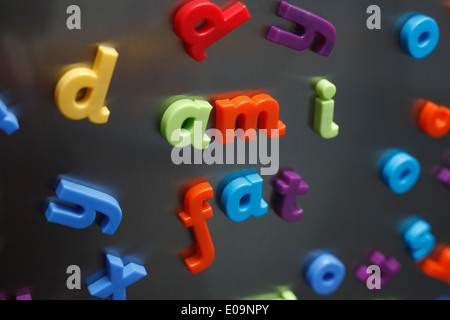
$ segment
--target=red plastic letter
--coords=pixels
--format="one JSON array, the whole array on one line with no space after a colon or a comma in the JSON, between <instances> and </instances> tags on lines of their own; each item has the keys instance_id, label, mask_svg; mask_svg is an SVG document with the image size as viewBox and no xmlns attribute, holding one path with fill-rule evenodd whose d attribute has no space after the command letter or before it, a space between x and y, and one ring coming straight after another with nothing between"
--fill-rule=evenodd
<instances>
[{"instance_id":1,"label":"red plastic letter","mask_svg":"<svg viewBox=\"0 0 450 320\"><path fill-rule=\"evenodd\" d=\"M239 2L236 3L224 11L223 11L216 5L207 0L195 0L189 2L181 7L177 12L174 18L174 31L185 43L185 49L195 60L200 61L208 56L204 53L205 49L249 19L250 16L245 5ZM206 23L199 27L196 26L204 21Z\"/></svg>"},{"instance_id":2,"label":"red plastic letter","mask_svg":"<svg viewBox=\"0 0 450 320\"><path fill-rule=\"evenodd\" d=\"M221 131L223 138L222 142L220 136L215 139L222 144L234 143L234 135L227 135L227 130L236 130L236 120L239 128L245 131L253 129L251 133L245 135L245 140L253 140L255 137L255 133L258 127L258 120L260 129L267 130L267 136L271 138L277 138L285 135L286 126L279 119L279 106L277 101L270 96L264 93L258 94L251 98L244 96L239 96L231 100L225 99L215 101L216 109L216 126L217 130ZM274 135L272 130L275 130Z\"/></svg>"},{"instance_id":3,"label":"red plastic letter","mask_svg":"<svg viewBox=\"0 0 450 320\"><path fill-rule=\"evenodd\" d=\"M420 129L429 135L433 137L441 137L447 133L450 129L450 109L442 106L438 106L431 102L427 101L424 106L420 113L418 123Z\"/></svg>"},{"instance_id":4,"label":"red plastic letter","mask_svg":"<svg viewBox=\"0 0 450 320\"><path fill-rule=\"evenodd\" d=\"M196 253L192 256L185 259L185 263L192 274L198 273L206 269L211 264L214 259L215 253L214 247L210 236L206 221L205 220L213 216L213 212L211 207L206 201L206 199L213 198L213 189L208 182L203 182L196 185L187 191L184 200L184 211L179 213L179 217L185 227L192 227L194 235L196 239Z\"/></svg>"}]
</instances>

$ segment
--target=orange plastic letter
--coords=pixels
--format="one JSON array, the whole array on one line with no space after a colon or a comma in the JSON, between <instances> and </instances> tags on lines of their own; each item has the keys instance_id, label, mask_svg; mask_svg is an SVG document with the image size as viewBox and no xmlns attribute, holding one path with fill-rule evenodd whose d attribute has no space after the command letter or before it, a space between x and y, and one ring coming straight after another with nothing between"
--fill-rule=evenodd
<instances>
[{"instance_id":1,"label":"orange plastic letter","mask_svg":"<svg viewBox=\"0 0 450 320\"><path fill-rule=\"evenodd\" d=\"M450 109L443 106L439 106L429 101L427 101L424 106L420 113L418 121L419 128L423 131L429 135L433 137L441 137L447 133L450 129Z\"/></svg>"},{"instance_id":2,"label":"orange plastic letter","mask_svg":"<svg viewBox=\"0 0 450 320\"><path fill-rule=\"evenodd\" d=\"M428 275L432 277L446 282L450 284L450 246L439 245L429 256L423 259L420 263L420 267L423 272Z\"/></svg>"},{"instance_id":3,"label":"orange plastic letter","mask_svg":"<svg viewBox=\"0 0 450 320\"><path fill-rule=\"evenodd\" d=\"M189 189L186 194L184 200L184 211L179 213L179 217L186 228L192 227L194 235L196 239L196 253L192 256L185 259L185 263L192 274L198 273L206 269L211 264L214 259L215 253L214 247L210 236L206 221L206 219L213 217L213 212L211 206L205 201L208 199L213 197L213 189L208 182L202 182Z\"/></svg>"},{"instance_id":4,"label":"orange plastic letter","mask_svg":"<svg viewBox=\"0 0 450 320\"><path fill-rule=\"evenodd\" d=\"M216 111L216 129L222 132L223 140L218 137L215 139L222 144L234 143L234 136L227 135L227 130L235 130L237 121L237 126L245 131L252 129L256 132L259 118L259 129L267 130L267 136L271 138L278 138L285 134L286 127L284 123L279 120L279 106L277 101L267 94L262 93L256 95L251 98L247 96L240 96L236 97L231 100L225 99L215 101ZM251 140L255 139L255 134L245 134L245 140ZM276 130L276 134L272 134L272 130Z\"/></svg>"}]
</instances>

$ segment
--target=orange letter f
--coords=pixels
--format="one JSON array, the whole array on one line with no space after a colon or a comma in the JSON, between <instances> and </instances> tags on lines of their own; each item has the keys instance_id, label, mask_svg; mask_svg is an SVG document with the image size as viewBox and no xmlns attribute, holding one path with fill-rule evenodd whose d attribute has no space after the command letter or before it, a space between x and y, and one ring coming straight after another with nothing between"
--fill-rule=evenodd
<instances>
[{"instance_id":1,"label":"orange letter f","mask_svg":"<svg viewBox=\"0 0 450 320\"><path fill-rule=\"evenodd\" d=\"M196 253L192 256L183 260L192 274L198 273L206 269L211 264L214 259L215 253L214 247L211 239L206 221L206 219L213 217L213 212L211 206L205 201L208 199L213 197L213 189L208 182L202 182L189 189L186 194L184 200L184 211L179 213L179 216L184 226L188 228L192 226L194 235L196 239Z\"/></svg>"}]
</instances>

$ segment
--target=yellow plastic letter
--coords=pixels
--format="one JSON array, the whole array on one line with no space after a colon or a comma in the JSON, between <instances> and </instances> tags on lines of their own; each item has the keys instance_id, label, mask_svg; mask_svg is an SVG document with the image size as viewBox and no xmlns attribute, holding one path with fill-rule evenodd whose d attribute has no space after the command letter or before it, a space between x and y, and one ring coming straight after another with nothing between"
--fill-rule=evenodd
<instances>
[{"instance_id":1,"label":"yellow plastic letter","mask_svg":"<svg viewBox=\"0 0 450 320\"><path fill-rule=\"evenodd\" d=\"M118 56L117 51L113 48L103 46L99 46L93 67L92 69L83 67L71 69L61 77L55 89L55 101L60 111L68 118L75 120L80 120L87 117L91 122L98 124L103 124L107 122L110 114L110 112L104 104L112 76ZM86 90L83 99L77 100L78 94L82 89Z\"/></svg>"}]
</instances>

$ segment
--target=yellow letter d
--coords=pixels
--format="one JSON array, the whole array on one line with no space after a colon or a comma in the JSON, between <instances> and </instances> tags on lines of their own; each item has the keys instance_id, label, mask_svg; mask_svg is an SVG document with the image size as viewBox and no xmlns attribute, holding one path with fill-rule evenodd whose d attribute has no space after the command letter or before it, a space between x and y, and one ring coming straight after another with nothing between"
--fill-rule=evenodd
<instances>
[{"instance_id":1,"label":"yellow letter d","mask_svg":"<svg viewBox=\"0 0 450 320\"><path fill-rule=\"evenodd\" d=\"M87 117L91 122L98 124L103 124L107 122L109 117L110 112L104 104L112 76L118 56L116 49L103 46L99 46L93 67L92 69L83 67L71 69L61 77L55 89L55 102L62 113L67 117L74 120L80 120ZM83 98L78 100L77 95L82 89L86 90Z\"/></svg>"}]
</instances>

